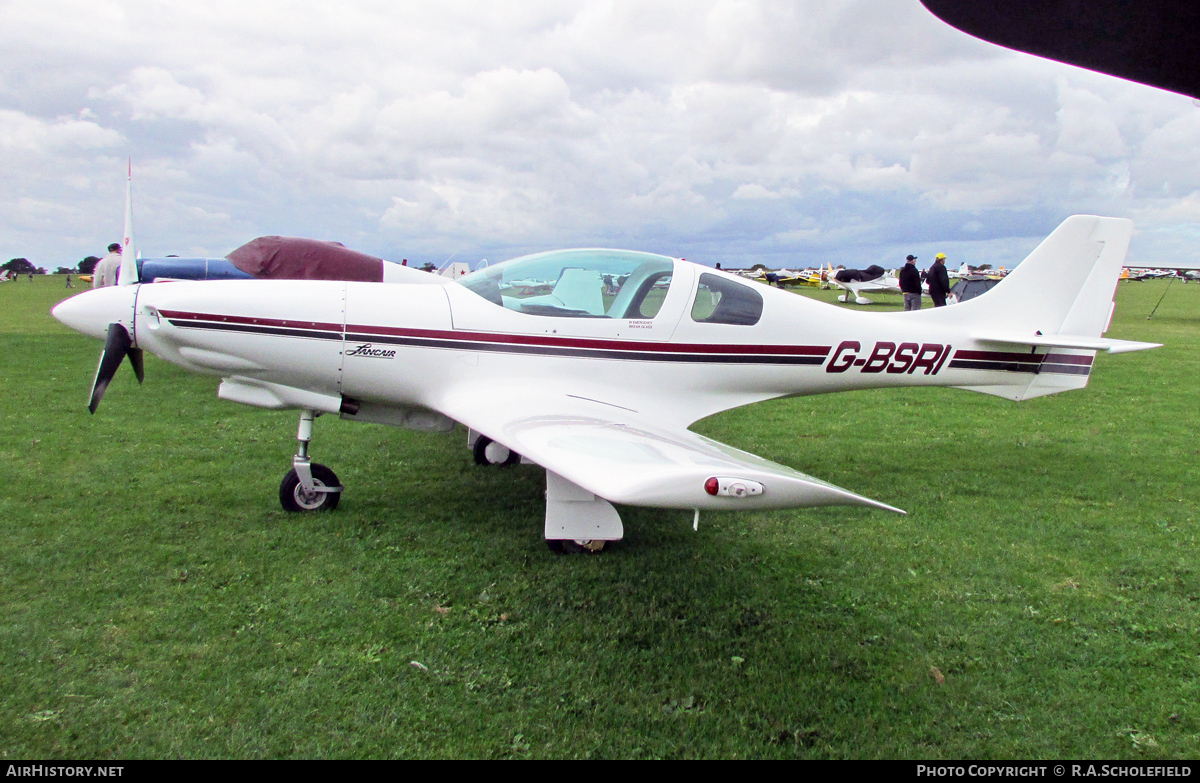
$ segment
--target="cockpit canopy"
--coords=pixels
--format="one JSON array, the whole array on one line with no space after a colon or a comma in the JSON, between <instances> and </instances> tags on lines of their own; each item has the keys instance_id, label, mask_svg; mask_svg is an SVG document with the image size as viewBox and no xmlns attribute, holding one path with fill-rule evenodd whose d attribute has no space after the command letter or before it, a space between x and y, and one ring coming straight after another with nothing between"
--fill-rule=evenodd
<instances>
[{"instance_id":1,"label":"cockpit canopy","mask_svg":"<svg viewBox=\"0 0 1200 783\"><path fill-rule=\"evenodd\" d=\"M644 252L598 249L555 250L521 257L482 269L455 281L492 303L526 314L563 317L630 319L653 319L660 309L670 285L674 268L674 258Z\"/></svg>"}]
</instances>

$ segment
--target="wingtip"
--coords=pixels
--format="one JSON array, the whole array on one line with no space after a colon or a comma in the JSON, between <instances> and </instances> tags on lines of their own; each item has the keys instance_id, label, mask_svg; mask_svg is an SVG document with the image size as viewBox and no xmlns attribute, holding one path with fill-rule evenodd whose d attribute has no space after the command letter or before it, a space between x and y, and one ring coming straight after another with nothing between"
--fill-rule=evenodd
<instances>
[{"instance_id":1,"label":"wingtip","mask_svg":"<svg viewBox=\"0 0 1200 783\"><path fill-rule=\"evenodd\" d=\"M1117 344L1112 345L1106 349L1108 353L1118 354L1153 349L1163 347L1163 344L1158 343L1127 341L1112 341Z\"/></svg>"},{"instance_id":2,"label":"wingtip","mask_svg":"<svg viewBox=\"0 0 1200 783\"><path fill-rule=\"evenodd\" d=\"M848 497L853 499L852 504L858 505L896 513L902 515L907 515L907 511L859 494L843 490Z\"/></svg>"}]
</instances>

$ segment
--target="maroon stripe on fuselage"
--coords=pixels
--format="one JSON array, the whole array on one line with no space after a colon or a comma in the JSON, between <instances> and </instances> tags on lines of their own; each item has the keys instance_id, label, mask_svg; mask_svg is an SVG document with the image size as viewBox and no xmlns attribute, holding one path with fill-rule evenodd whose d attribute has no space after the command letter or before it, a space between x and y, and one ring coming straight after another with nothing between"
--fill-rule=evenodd
<instances>
[{"instance_id":1,"label":"maroon stripe on fuselage","mask_svg":"<svg viewBox=\"0 0 1200 783\"><path fill-rule=\"evenodd\" d=\"M357 325L347 325L346 332L360 335L398 336L446 340L555 347L605 349L628 351L633 350L677 353L744 354L811 356L823 357L830 352L832 346L755 345L733 344L687 344L582 338L572 338L502 333L451 331Z\"/></svg>"},{"instance_id":2,"label":"maroon stripe on fuselage","mask_svg":"<svg viewBox=\"0 0 1200 783\"><path fill-rule=\"evenodd\" d=\"M713 344L687 344L530 335L358 325L345 325L317 322L159 310L160 314L179 325L223 324L286 329L306 329L352 333L355 339L373 336L386 337L390 336L459 342L464 344L484 342L506 345L515 345L678 354L789 356L822 358L829 354L832 346Z\"/></svg>"},{"instance_id":3,"label":"maroon stripe on fuselage","mask_svg":"<svg viewBox=\"0 0 1200 783\"><path fill-rule=\"evenodd\" d=\"M1071 364L1087 366L1091 366L1094 360L1094 356L1086 356L1062 354L1047 354L1044 359L1045 363L1067 364Z\"/></svg>"},{"instance_id":4,"label":"maroon stripe on fuselage","mask_svg":"<svg viewBox=\"0 0 1200 783\"><path fill-rule=\"evenodd\" d=\"M954 355L955 359L983 361L1011 362L1022 363L1038 363L1047 362L1067 364L1076 364L1090 366L1093 362L1093 356L1086 356L1050 353L1045 354L985 351L959 350Z\"/></svg>"},{"instance_id":5,"label":"maroon stripe on fuselage","mask_svg":"<svg viewBox=\"0 0 1200 783\"><path fill-rule=\"evenodd\" d=\"M1047 373L1078 375L1088 375L1093 362L1093 356L1087 356L1053 353L1046 354L961 350L956 352L954 358L950 363L951 369L985 370L1036 374Z\"/></svg>"},{"instance_id":6,"label":"maroon stripe on fuselage","mask_svg":"<svg viewBox=\"0 0 1200 783\"><path fill-rule=\"evenodd\" d=\"M955 359L986 361L1029 363L1038 363L1042 361L1044 355L1033 353L960 350L953 355Z\"/></svg>"},{"instance_id":7,"label":"maroon stripe on fuselage","mask_svg":"<svg viewBox=\"0 0 1200 783\"><path fill-rule=\"evenodd\" d=\"M344 326L340 324L255 317L193 313L182 311L159 310L161 315L171 320L208 322L265 326L293 329L316 329L326 331L332 330L341 331Z\"/></svg>"}]
</instances>

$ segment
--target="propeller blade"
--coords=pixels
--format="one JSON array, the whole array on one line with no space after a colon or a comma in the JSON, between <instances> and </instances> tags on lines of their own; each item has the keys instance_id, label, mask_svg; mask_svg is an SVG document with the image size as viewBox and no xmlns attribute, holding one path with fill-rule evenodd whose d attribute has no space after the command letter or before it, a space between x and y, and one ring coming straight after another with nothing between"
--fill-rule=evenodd
<instances>
[{"instance_id":1,"label":"propeller blade","mask_svg":"<svg viewBox=\"0 0 1200 783\"><path fill-rule=\"evenodd\" d=\"M120 323L110 323L108 329L106 341L97 371L88 408L93 415L108 386L126 355L130 355L130 359L141 381L143 374L141 370L142 358L140 349L134 349L138 355L136 361L131 353L132 340L126 329Z\"/></svg>"},{"instance_id":2,"label":"propeller blade","mask_svg":"<svg viewBox=\"0 0 1200 783\"><path fill-rule=\"evenodd\" d=\"M137 348L129 348L128 353L129 361L134 371L139 384L144 383L144 354L143 349Z\"/></svg>"}]
</instances>

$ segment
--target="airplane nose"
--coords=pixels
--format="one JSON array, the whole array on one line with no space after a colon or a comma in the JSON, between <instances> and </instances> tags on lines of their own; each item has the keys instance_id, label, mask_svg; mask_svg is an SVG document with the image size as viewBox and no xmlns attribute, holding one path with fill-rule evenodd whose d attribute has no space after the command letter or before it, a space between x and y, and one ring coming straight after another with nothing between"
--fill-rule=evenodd
<instances>
[{"instance_id":1,"label":"airplane nose","mask_svg":"<svg viewBox=\"0 0 1200 783\"><path fill-rule=\"evenodd\" d=\"M82 292L61 302L52 309L51 314L63 324L81 333L100 339L106 339L109 324L121 323L132 335L134 310L139 286L110 286Z\"/></svg>"}]
</instances>

